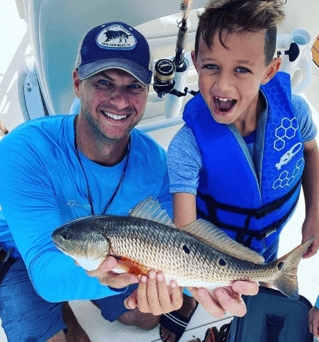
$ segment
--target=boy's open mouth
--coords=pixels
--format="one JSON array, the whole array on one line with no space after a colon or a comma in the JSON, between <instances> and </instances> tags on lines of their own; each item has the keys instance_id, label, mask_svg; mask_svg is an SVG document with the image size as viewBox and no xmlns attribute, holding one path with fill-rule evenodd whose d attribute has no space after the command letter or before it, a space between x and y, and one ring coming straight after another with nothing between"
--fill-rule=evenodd
<instances>
[{"instance_id":1,"label":"boy's open mouth","mask_svg":"<svg viewBox=\"0 0 319 342\"><path fill-rule=\"evenodd\" d=\"M238 101L233 99L227 98L223 98L215 96L213 99L215 106L218 110L222 112L226 112L230 111L237 102Z\"/></svg>"}]
</instances>

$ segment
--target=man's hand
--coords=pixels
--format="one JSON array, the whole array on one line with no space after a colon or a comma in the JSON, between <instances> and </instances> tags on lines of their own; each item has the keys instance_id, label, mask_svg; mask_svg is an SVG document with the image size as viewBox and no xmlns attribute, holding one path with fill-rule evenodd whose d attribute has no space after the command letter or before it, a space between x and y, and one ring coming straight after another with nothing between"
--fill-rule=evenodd
<instances>
[{"instance_id":1,"label":"man's hand","mask_svg":"<svg viewBox=\"0 0 319 342\"><path fill-rule=\"evenodd\" d=\"M319 338L319 309L318 309L315 307L314 307L309 311L308 316L308 324L310 333Z\"/></svg>"},{"instance_id":2,"label":"man's hand","mask_svg":"<svg viewBox=\"0 0 319 342\"><path fill-rule=\"evenodd\" d=\"M183 299L182 290L175 281L171 281L169 285L167 285L164 275L151 270L147 276L143 275L140 279L138 287L124 302L126 308L131 309L138 307L139 311L145 313L150 313L157 316L166 313L177 310L182 306Z\"/></svg>"},{"instance_id":3,"label":"man's hand","mask_svg":"<svg viewBox=\"0 0 319 342\"><path fill-rule=\"evenodd\" d=\"M255 295L259 292L259 287L256 282L244 281L235 281L231 286L227 287L221 287L209 292L206 288L189 288L189 290L192 294L195 299L202 304L205 309L213 316L216 318L221 318L225 315L226 311L236 316L241 317L245 315L247 310L244 302L241 298L241 294L248 295Z\"/></svg>"},{"instance_id":4,"label":"man's hand","mask_svg":"<svg viewBox=\"0 0 319 342\"><path fill-rule=\"evenodd\" d=\"M117 263L116 259L110 256L106 258L106 259L96 270L92 271L87 271L87 274L91 277L97 277L99 281L102 285L108 286L116 288L123 288L127 286L138 282L139 281L138 277L128 273L118 274L111 271L116 267Z\"/></svg>"}]
</instances>

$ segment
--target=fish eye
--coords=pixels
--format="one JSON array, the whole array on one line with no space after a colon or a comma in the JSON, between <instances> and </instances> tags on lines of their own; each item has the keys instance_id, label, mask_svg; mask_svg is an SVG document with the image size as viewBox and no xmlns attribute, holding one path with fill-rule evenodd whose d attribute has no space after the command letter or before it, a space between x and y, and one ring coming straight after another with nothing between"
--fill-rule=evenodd
<instances>
[{"instance_id":1,"label":"fish eye","mask_svg":"<svg viewBox=\"0 0 319 342\"><path fill-rule=\"evenodd\" d=\"M278 267L278 270L282 270L283 266L284 266L284 262L280 262L277 267Z\"/></svg>"},{"instance_id":2,"label":"fish eye","mask_svg":"<svg viewBox=\"0 0 319 342\"><path fill-rule=\"evenodd\" d=\"M219 265L224 266L226 265L226 263L224 259L219 259Z\"/></svg>"},{"instance_id":3,"label":"fish eye","mask_svg":"<svg viewBox=\"0 0 319 342\"><path fill-rule=\"evenodd\" d=\"M62 235L62 237L64 240L68 240L69 238L69 236L67 232L64 232L60 235Z\"/></svg>"},{"instance_id":4,"label":"fish eye","mask_svg":"<svg viewBox=\"0 0 319 342\"><path fill-rule=\"evenodd\" d=\"M189 248L185 245L184 244L183 249L186 254L189 254L190 252Z\"/></svg>"}]
</instances>

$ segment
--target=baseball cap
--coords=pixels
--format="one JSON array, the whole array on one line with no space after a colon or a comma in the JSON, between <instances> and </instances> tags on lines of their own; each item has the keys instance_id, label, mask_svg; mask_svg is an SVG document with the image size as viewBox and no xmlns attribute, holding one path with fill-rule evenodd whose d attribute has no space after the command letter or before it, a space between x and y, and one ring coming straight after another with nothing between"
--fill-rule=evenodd
<instances>
[{"instance_id":1,"label":"baseball cap","mask_svg":"<svg viewBox=\"0 0 319 342\"><path fill-rule=\"evenodd\" d=\"M152 57L148 43L144 36L134 28L122 22L111 22L96 27L87 32L80 43L74 69L78 69L79 78L83 80L104 70L111 69L120 69L126 71L139 80L143 84L148 86L151 82L153 67Z\"/></svg>"}]
</instances>

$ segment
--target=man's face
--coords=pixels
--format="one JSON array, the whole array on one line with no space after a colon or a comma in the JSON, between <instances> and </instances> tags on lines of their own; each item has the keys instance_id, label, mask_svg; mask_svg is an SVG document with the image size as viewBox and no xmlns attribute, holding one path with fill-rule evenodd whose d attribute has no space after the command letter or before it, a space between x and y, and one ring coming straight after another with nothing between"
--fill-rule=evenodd
<instances>
[{"instance_id":1,"label":"man's face","mask_svg":"<svg viewBox=\"0 0 319 342\"><path fill-rule=\"evenodd\" d=\"M229 124L233 123L242 134L242 128L246 122L256 117L257 113L257 105L260 85L268 82L268 76L272 63L266 67L264 51L265 37L265 32L245 32L241 33L234 33L227 36L225 43L227 49L220 44L218 33L216 33L210 50L202 38L199 43L199 51L196 59L194 52L192 52L193 61L199 76L199 89L213 117L218 123Z\"/></svg>"},{"instance_id":2,"label":"man's face","mask_svg":"<svg viewBox=\"0 0 319 342\"><path fill-rule=\"evenodd\" d=\"M80 115L84 116L89 127L97 139L106 139L118 141L128 136L130 132L137 124L141 119L145 110L148 94L148 87L139 82L137 79L125 71L114 69L106 70L83 81L79 80L76 70L73 75L74 79L74 88L76 95L81 99L81 110Z\"/></svg>"}]
</instances>

